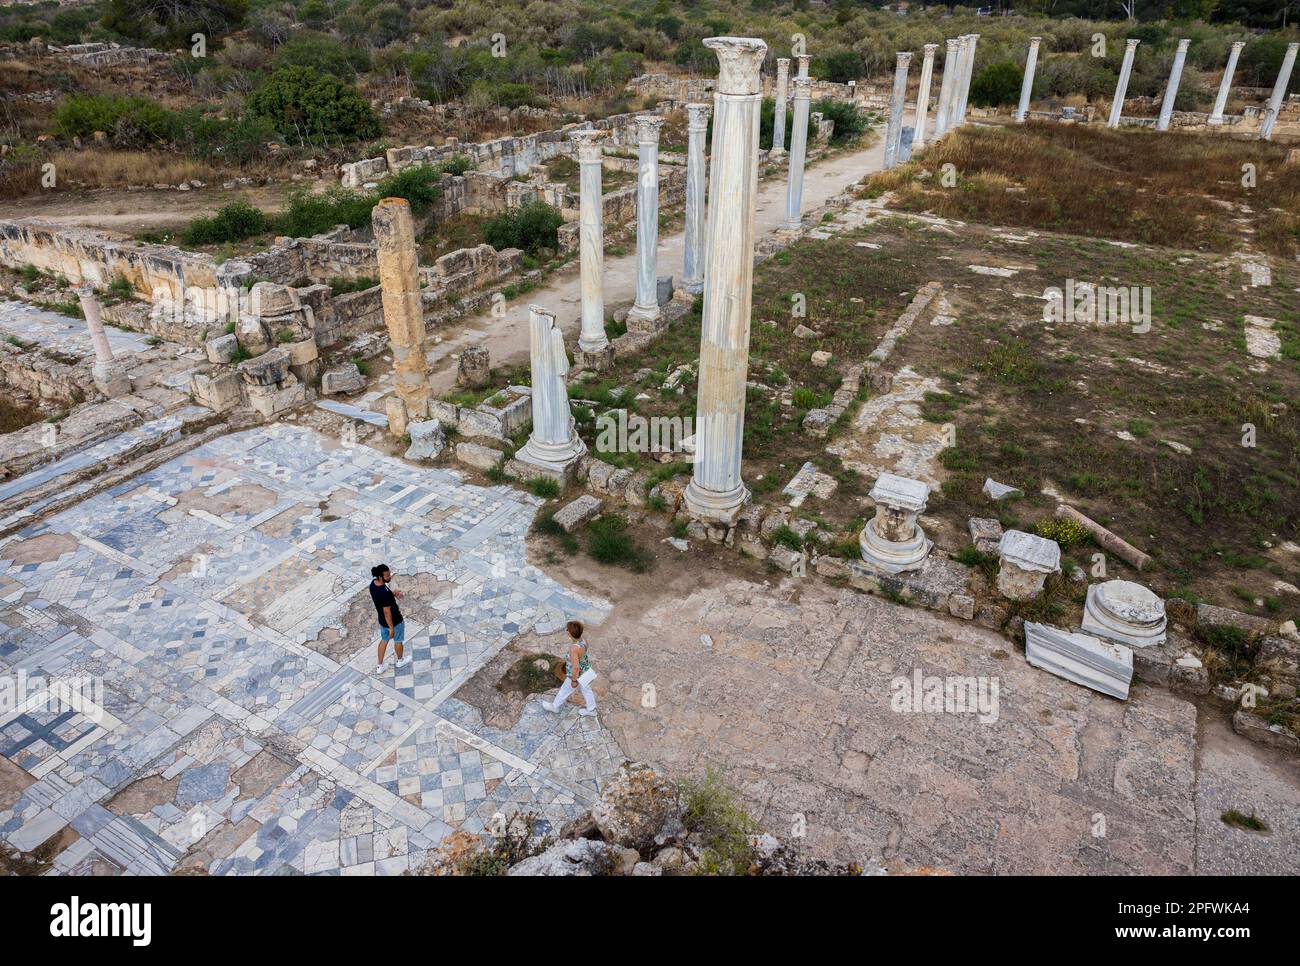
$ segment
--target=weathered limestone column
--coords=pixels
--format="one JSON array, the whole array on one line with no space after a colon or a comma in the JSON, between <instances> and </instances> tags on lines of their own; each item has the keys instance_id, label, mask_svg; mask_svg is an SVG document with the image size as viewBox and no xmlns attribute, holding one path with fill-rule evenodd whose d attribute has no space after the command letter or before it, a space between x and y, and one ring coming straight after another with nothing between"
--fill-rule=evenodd
<instances>
[{"instance_id":1,"label":"weathered limestone column","mask_svg":"<svg viewBox=\"0 0 1300 966\"><path fill-rule=\"evenodd\" d=\"M1175 102L1188 47L1190 42L1188 39L1181 39L1178 43L1168 83L1164 95L1157 122L1156 130L1163 131L1168 129Z\"/></svg>"},{"instance_id":2,"label":"weathered limestone column","mask_svg":"<svg viewBox=\"0 0 1300 966\"><path fill-rule=\"evenodd\" d=\"M416 246L410 204L402 198L384 198L372 210L372 229L376 241L383 313L394 358L395 391L404 408L405 420L418 421L428 415L429 390L424 328ZM390 418L390 432L397 429Z\"/></svg>"},{"instance_id":3,"label":"weathered limestone column","mask_svg":"<svg viewBox=\"0 0 1300 966\"><path fill-rule=\"evenodd\" d=\"M705 139L711 107L706 104L687 104L688 134L684 272L681 288L688 293L697 294L703 292L703 268L702 249L704 238L706 206L706 180Z\"/></svg>"},{"instance_id":4,"label":"weathered limestone column","mask_svg":"<svg viewBox=\"0 0 1300 966\"><path fill-rule=\"evenodd\" d=\"M92 379L97 389L104 395L111 398L129 394L131 390L130 379L116 363L103 325L101 304L95 294L93 286L84 285L77 288L77 292L95 353L96 360L92 367Z\"/></svg>"},{"instance_id":5,"label":"weathered limestone column","mask_svg":"<svg viewBox=\"0 0 1300 966\"><path fill-rule=\"evenodd\" d=\"M932 141L942 138L950 128L951 107L960 57L960 39L950 38L945 41L946 46L942 80L938 104L936 108L934 133Z\"/></svg>"},{"instance_id":6,"label":"weathered limestone column","mask_svg":"<svg viewBox=\"0 0 1300 966\"><path fill-rule=\"evenodd\" d=\"M811 88L811 80L807 77L797 76L794 80L794 101L788 170L786 217L780 228L787 230L798 230L801 226L802 191L806 155L808 119ZM714 130L714 146L716 159L717 120L715 115ZM710 242L717 236L710 232ZM718 197L715 191L714 198Z\"/></svg>"},{"instance_id":7,"label":"weathered limestone column","mask_svg":"<svg viewBox=\"0 0 1300 966\"><path fill-rule=\"evenodd\" d=\"M1026 120L1032 94L1033 82L1041 39L1040 37L1031 37L1019 102L1015 117L1017 122L1022 123Z\"/></svg>"},{"instance_id":8,"label":"weathered limestone column","mask_svg":"<svg viewBox=\"0 0 1300 966\"><path fill-rule=\"evenodd\" d=\"M980 34L970 34L968 38L968 48L965 60L959 105L959 125L966 124L968 102L970 87L972 82L976 56L976 47Z\"/></svg>"},{"instance_id":9,"label":"weathered limestone column","mask_svg":"<svg viewBox=\"0 0 1300 966\"><path fill-rule=\"evenodd\" d=\"M876 514L863 528L859 541L862 560L875 569L893 574L920 568L933 544L916 521L926 508L929 489L925 482L882 472L869 494L876 505Z\"/></svg>"},{"instance_id":10,"label":"weathered limestone column","mask_svg":"<svg viewBox=\"0 0 1300 966\"><path fill-rule=\"evenodd\" d=\"M538 305L529 305L532 427L528 441L515 455L515 460L540 468L548 473L563 476L586 452L586 447L575 429L567 392L566 378L569 368L562 333L555 323L554 314Z\"/></svg>"},{"instance_id":11,"label":"weathered limestone column","mask_svg":"<svg viewBox=\"0 0 1300 966\"><path fill-rule=\"evenodd\" d=\"M720 70L715 88L710 195L696 420L696 443L693 475L684 497L688 512L695 517L732 524L749 495L741 477L741 465L751 310L761 96L760 71L767 45L760 39L715 36L703 42L719 56ZM802 171L807 122L809 79L796 78L790 169Z\"/></svg>"},{"instance_id":12,"label":"weathered limestone column","mask_svg":"<svg viewBox=\"0 0 1300 966\"><path fill-rule=\"evenodd\" d=\"M1119 75L1116 90L1107 124L1108 128L1114 129L1118 127L1122 114L1123 106L1127 88L1132 71L1136 48L1139 43L1139 39L1126 39L1126 48Z\"/></svg>"},{"instance_id":13,"label":"weathered limestone column","mask_svg":"<svg viewBox=\"0 0 1300 966\"><path fill-rule=\"evenodd\" d=\"M1300 44L1292 43L1288 46L1276 83L1270 98L1260 132L1260 140L1271 140L1272 135L1290 79Z\"/></svg>"},{"instance_id":14,"label":"weathered limestone column","mask_svg":"<svg viewBox=\"0 0 1300 966\"><path fill-rule=\"evenodd\" d=\"M1240 53L1245 44L1244 42L1233 42L1231 47L1229 56L1212 111L1207 123L1211 125L1222 125L1226 103L1231 87L1231 82Z\"/></svg>"},{"instance_id":15,"label":"weathered limestone column","mask_svg":"<svg viewBox=\"0 0 1300 966\"><path fill-rule=\"evenodd\" d=\"M916 115L912 145L913 153L920 150L925 144L926 123L929 106L935 52L938 48L938 44L926 44L923 48L924 54L917 100Z\"/></svg>"},{"instance_id":16,"label":"weathered limestone column","mask_svg":"<svg viewBox=\"0 0 1300 966\"><path fill-rule=\"evenodd\" d=\"M811 55L805 54L800 54L796 56L797 66L797 77L806 79L810 79L809 71Z\"/></svg>"},{"instance_id":17,"label":"weathered limestone column","mask_svg":"<svg viewBox=\"0 0 1300 966\"><path fill-rule=\"evenodd\" d=\"M891 95L890 113L887 125L883 167L887 171L896 165L901 135L908 73L912 52L896 52L896 67Z\"/></svg>"},{"instance_id":18,"label":"weathered limestone column","mask_svg":"<svg viewBox=\"0 0 1300 966\"><path fill-rule=\"evenodd\" d=\"M576 143L580 170L580 256L581 310L578 348L582 353L597 356L608 351L609 343L605 330L605 315L603 295L603 259L602 140L604 132L592 130L572 131L569 137Z\"/></svg>"},{"instance_id":19,"label":"weathered limestone column","mask_svg":"<svg viewBox=\"0 0 1300 966\"><path fill-rule=\"evenodd\" d=\"M775 158L785 153L785 137L786 105L788 90L790 58L778 58L775 91L775 99L774 120L771 151L771 156Z\"/></svg>"},{"instance_id":20,"label":"weathered limestone column","mask_svg":"<svg viewBox=\"0 0 1300 966\"><path fill-rule=\"evenodd\" d=\"M629 328L640 331L655 330L661 315L657 295L656 270L656 255L658 232L659 187L658 154L659 135L664 119L657 115L639 115L636 119L638 147L637 238L637 281L635 301L627 316Z\"/></svg>"}]
</instances>

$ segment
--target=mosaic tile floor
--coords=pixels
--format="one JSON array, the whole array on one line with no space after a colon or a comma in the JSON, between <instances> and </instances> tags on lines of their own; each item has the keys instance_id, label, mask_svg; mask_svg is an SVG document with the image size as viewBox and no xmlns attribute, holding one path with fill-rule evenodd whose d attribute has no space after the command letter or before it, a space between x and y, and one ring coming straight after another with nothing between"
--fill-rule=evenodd
<instances>
[{"instance_id":1,"label":"mosaic tile floor","mask_svg":"<svg viewBox=\"0 0 1300 966\"><path fill-rule=\"evenodd\" d=\"M537 812L543 827L558 827L589 804L622 758L600 721L546 713L531 703L510 732L487 728L475 709L449 696L517 635L605 617L608 603L581 597L527 564L523 541L539 501L519 490L466 486L453 471L420 469L361 447L343 449L297 426L271 426L224 437L0 542L0 675L46 682L93 681L75 711L46 700L47 691L33 691L27 703L0 715L0 754L35 779L0 817L0 839L29 851L70 825L80 836L56 858L51 874L154 874L195 867L217 874L397 874L416 868L452 830L483 834L518 810ZM412 663L375 674L372 636L350 640L343 619L381 559L393 568L396 581L427 573L439 581L435 621L407 620ZM241 484L269 494L274 505L209 512L194 505ZM342 664L312 646L326 632L347 642Z\"/></svg>"}]
</instances>

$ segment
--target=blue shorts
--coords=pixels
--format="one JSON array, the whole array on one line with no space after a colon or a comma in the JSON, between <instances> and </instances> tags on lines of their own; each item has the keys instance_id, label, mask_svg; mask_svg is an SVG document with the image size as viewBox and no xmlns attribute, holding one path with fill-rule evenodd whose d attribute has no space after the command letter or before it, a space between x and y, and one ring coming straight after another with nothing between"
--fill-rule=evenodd
<instances>
[{"instance_id":1,"label":"blue shorts","mask_svg":"<svg viewBox=\"0 0 1300 966\"><path fill-rule=\"evenodd\" d=\"M397 643L404 643L404 620L398 623L392 631L386 626L381 625L381 641L388 641L391 637Z\"/></svg>"}]
</instances>

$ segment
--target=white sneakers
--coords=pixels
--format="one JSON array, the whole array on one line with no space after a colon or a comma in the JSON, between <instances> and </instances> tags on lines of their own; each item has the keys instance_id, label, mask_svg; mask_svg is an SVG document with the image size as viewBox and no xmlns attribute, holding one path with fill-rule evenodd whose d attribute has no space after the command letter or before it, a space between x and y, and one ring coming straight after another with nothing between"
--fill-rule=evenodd
<instances>
[{"instance_id":1,"label":"white sneakers","mask_svg":"<svg viewBox=\"0 0 1300 966\"><path fill-rule=\"evenodd\" d=\"M377 664L375 668L375 674L380 674L384 673L385 669L385 664Z\"/></svg>"},{"instance_id":2,"label":"white sneakers","mask_svg":"<svg viewBox=\"0 0 1300 966\"><path fill-rule=\"evenodd\" d=\"M558 713L559 710L552 702L543 700L541 706L551 713Z\"/></svg>"},{"instance_id":3,"label":"white sneakers","mask_svg":"<svg viewBox=\"0 0 1300 966\"><path fill-rule=\"evenodd\" d=\"M402 658L397 661L395 666L398 668L402 668L410 664L412 657L411 653L408 651Z\"/></svg>"},{"instance_id":4,"label":"white sneakers","mask_svg":"<svg viewBox=\"0 0 1300 966\"><path fill-rule=\"evenodd\" d=\"M581 716L595 716L597 713L597 709L593 708L589 709L584 708L577 713Z\"/></svg>"}]
</instances>

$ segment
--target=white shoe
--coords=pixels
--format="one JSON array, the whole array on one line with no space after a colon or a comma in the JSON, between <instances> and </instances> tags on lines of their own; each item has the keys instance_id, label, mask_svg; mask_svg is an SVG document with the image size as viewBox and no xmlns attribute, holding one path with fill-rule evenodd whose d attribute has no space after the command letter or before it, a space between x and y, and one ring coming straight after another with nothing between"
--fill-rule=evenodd
<instances>
[{"instance_id":1,"label":"white shoe","mask_svg":"<svg viewBox=\"0 0 1300 966\"><path fill-rule=\"evenodd\" d=\"M375 668L375 674L380 674L384 673L385 669L385 664L378 664Z\"/></svg>"},{"instance_id":2,"label":"white shoe","mask_svg":"<svg viewBox=\"0 0 1300 966\"><path fill-rule=\"evenodd\" d=\"M397 661L395 666L398 668L403 668L410 664L413 656L409 652Z\"/></svg>"},{"instance_id":3,"label":"white shoe","mask_svg":"<svg viewBox=\"0 0 1300 966\"><path fill-rule=\"evenodd\" d=\"M541 706L551 713L558 713L559 709L552 702L548 701L543 701Z\"/></svg>"},{"instance_id":4,"label":"white shoe","mask_svg":"<svg viewBox=\"0 0 1300 966\"><path fill-rule=\"evenodd\" d=\"M593 708L589 709L584 708L577 713L581 716L595 716L597 713L597 709Z\"/></svg>"}]
</instances>

